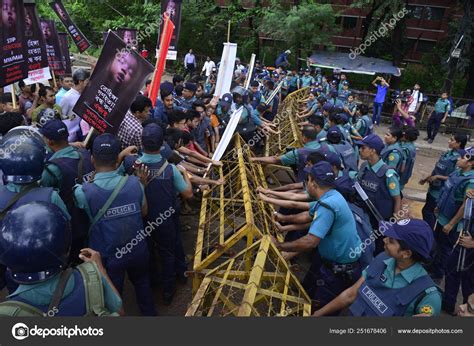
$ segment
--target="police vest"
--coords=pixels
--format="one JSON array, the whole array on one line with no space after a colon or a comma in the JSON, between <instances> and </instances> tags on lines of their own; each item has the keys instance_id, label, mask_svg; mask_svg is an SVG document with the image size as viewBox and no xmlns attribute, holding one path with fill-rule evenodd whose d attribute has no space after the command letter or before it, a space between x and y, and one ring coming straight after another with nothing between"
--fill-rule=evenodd
<instances>
[{"instance_id":1,"label":"police vest","mask_svg":"<svg viewBox=\"0 0 474 346\"><path fill-rule=\"evenodd\" d=\"M416 148L412 146L408 147L404 146L402 148L404 155L404 160L402 172L400 174L400 184L402 185L406 185L412 175L416 156Z\"/></svg>"},{"instance_id":2,"label":"police vest","mask_svg":"<svg viewBox=\"0 0 474 346\"><path fill-rule=\"evenodd\" d=\"M347 173L343 173L343 175L335 179L335 188L347 201L351 201L355 195L354 182Z\"/></svg>"},{"instance_id":3,"label":"police vest","mask_svg":"<svg viewBox=\"0 0 474 346\"><path fill-rule=\"evenodd\" d=\"M357 232L361 241L361 246L360 248L361 256L359 259L362 268L366 267L372 262L373 258L373 254L375 251L375 242L371 238L373 231L370 221L369 215L360 207L353 203L348 203L355 220ZM361 247L364 246L364 248Z\"/></svg>"},{"instance_id":4,"label":"police vest","mask_svg":"<svg viewBox=\"0 0 474 346\"><path fill-rule=\"evenodd\" d=\"M306 178L307 174L304 171L306 164L307 159L310 154L315 152L319 152L324 155L330 152L330 150L327 144L321 143L321 147L317 149L303 148L297 149L296 151L298 158L297 174L297 178L298 182L303 182Z\"/></svg>"},{"instance_id":5,"label":"police vest","mask_svg":"<svg viewBox=\"0 0 474 346\"><path fill-rule=\"evenodd\" d=\"M105 303L104 292L101 275L95 263L91 262L87 262L80 265L75 268L72 274L74 281L74 288L68 295L61 300L59 306L49 312L49 305L38 305L17 296L12 297L12 299L0 304L0 316L19 317L51 317L51 315L60 317L63 316L119 316L115 313L112 313L105 308Z\"/></svg>"},{"instance_id":6,"label":"police vest","mask_svg":"<svg viewBox=\"0 0 474 346\"><path fill-rule=\"evenodd\" d=\"M373 124L372 119L367 115L365 115L361 117L362 123L364 124L363 129L364 130L359 130L359 134L363 137L364 137L373 133Z\"/></svg>"},{"instance_id":7,"label":"police vest","mask_svg":"<svg viewBox=\"0 0 474 346\"><path fill-rule=\"evenodd\" d=\"M175 225L175 220L177 209L177 192L174 186L173 179L173 169L171 165L168 165L161 173L160 171L167 160L163 160L160 162L146 164L150 171L149 181L145 189L148 205L148 213L145 219L147 221L152 225L157 225L153 228L159 227L163 229L174 229Z\"/></svg>"},{"instance_id":8,"label":"police vest","mask_svg":"<svg viewBox=\"0 0 474 346\"><path fill-rule=\"evenodd\" d=\"M254 122L251 116L251 110L247 105L243 105L242 115L241 116L238 124L236 128L236 130L247 143L253 136L257 127Z\"/></svg>"},{"instance_id":9,"label":"police vest","mask_svg":"<svg viewBox=\"0 0 474 346\"><path fill-rule=\"evenodd\" d=\"M350 170L358 171L358 166L357 157L354 149L351 144L345 141L344 141L337 144L333 144L334 148L341 158L343 162L344 166L344 172L348 172Z\"/></svg>"},{"instance_id":10,"label":"police vest","mask_svg":"<svg viewBox=\"0 0 474 346\"><path fill-rule=\"evenodd\" d=\"M62 157L47 161L46 170L49 164L53 164L57 166L61 172L62 177L59 195L64 202L71 216L71 226L73 242L76 240L85 238L87 235L88 224L87 215L82 209L77 208L74 202L74 196L73 187L77 184L81 184L90 180L94 170L94 168L91 162L91 156L88 150L77 150L80 156L78 159Z\"/></svg>"},{"instance_id":11,"label":"police vest","mask_svg":"<svg viewBox=\"0 0 474 346\"><path fill-rule=\"evenodd\" d=\"M460 171L455 171L449 175L449 177L445 184L437 201L437 206L439 209L440 214L444 215L447 219L452 219L459 209L463 203L464 198L458 199L455 198L455 193L459 191L464 189L471 179L474 179L474 176L467 176L461 175Z\"/></svg>"},{"instance_id":12,"label":"police vest","mask_svg":"<svg viewBox=\"0 0 474 346\"><path fill-rule=\"evenodd\" d=\"M89 246L100 253L105 258L112 256L116 253L117 248L121 248L133 239L143 227L141 212L142 198L143 197L139 179L134 176L128 176L127 181L103 216L99 220L89 231ZM101 188L93 183L84 183L82 187L93 218L105 204L114 191Z\"/></svg>"},{"instance_id":13,"label":"police vest","mask_svg":"<svg viewBox=\"0 0 474 346\"><path fill-rule=\"evenodd\" d=\"M376 173L370 168L367 162L364 162L359 170L358 179L359 182L369 198L385 220L391 219L394 209L394 203L386 183L386 173L389 168L384 162L383 166Z\"/></svg>"},{"instance_id":14,"label":"police vest","mask_svg":"<svg viewBox=\"0 0 474 346\"><path fill-rule=\"evenodd\" d=\"M256 108L260 103L261 99L261 95L260 91L258 91L250 95L250 102L253 109L257 109Z\"/></svg>"},{"instance_id":15,"label":"police vest","mask_svg":"<svg viewBox=\"0 0 474 346\"><path fill-rule=\"evenodd\" d=\"M350 307L350 312L355 316L377 316L381 317L400 316L404 316L405 312L412 301L418 298L419 302L424 297L425 291L429 288L436 286L432 279L427 275L418 278L405 287L396 289L385 287L384 283L387 279L384 274L386 267L385 260L389 257L383 253L376 257L366 270L367 274L366 280L359 289L357 297L355 301Z\"/></svg>"},{"instance_id":16,"label":"police vest","mask_svg":"<svg viewBox=\"0 0 474 346\"><path fill-rule=\"evenodd\" d=\"M396 171L400 176L402 165L404 160L404 156L403 152L400 147L388 149L388 147L385 147L382 151L380 155L383 161L388 165L389 165L389 156L393 153L397 153L400 155L400 159L396 166L397 167L390 166L388 166L396 170Z\"/></svg>"},{"instance_id":17,"label":"police vest","mask_svg":"<svg viewBox=\"0 0 474 346\"><path fill-rule=\"evenodd\" d=\"M448 176L455 170L458 157L458 155L451 155L449 158L446 152L440 158L436 164L432 172L431 176L437 175L444 176ZM430 188L436 190L441 190L446 181L437 179L430 183Z\"/></svg>"},{"instance_id":18,"label":"police vest","mask_svg":"<svg viewBox=\"0 0 474 346\"><path fill-rule=\"evenodd\" d=\"M10 210L21 206L28 203L40 201L51 203L51 196L54 190L53 188L36 187L34 188L19 199L10 209ZM0 186L0 211L2 211L6 208L9 203L17 194L16 192L12 192L6 188L8 186Z\"/></svg>"}]
</instances>

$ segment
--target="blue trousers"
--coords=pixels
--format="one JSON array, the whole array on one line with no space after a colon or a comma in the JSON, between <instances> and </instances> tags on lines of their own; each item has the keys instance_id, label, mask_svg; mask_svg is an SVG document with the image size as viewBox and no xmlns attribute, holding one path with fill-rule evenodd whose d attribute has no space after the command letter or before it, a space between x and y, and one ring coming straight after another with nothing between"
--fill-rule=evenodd
<instances>
[{"instance_id":1,"label":"blue trousers","mask_svg":"<svg viewBox=\"0 0 474 346\"><path fill-rule=\"evenodd\" d=\"M382 114L383 103L379 103L375 102L373 104L373 115L372 119L374 124L380 124L381 112Z\"/></svg>"},{"instance_id":2,"label":"blue trousers","mask_svg":"<svg viewBox=\"0 0 474 346\"><path fill-rule=\"evenodd\" d=\"M104 265L112 282L122 296L125 273L126 272L135 289L137 302L142 314L145 316L157 316L150 282L149 269L149 254L147 245L145 241L141 241L134 247L130 253L125 254L119 259L115 257L104 258Z\"/></svg>"},{"instance_id":3,"label":"blue trousers","mask_svg":"<svg viewBox=\"0 0 474 346\"><path fill-rule=\"evenodd\" d=\"M334 273L327 265L323 264L320 267L317 283L317 289L314 298L317 302L318 308L325 306L345 290L350 287L361 277L362 269L359 262L355 262L354 268L350 274L342 273Z\"/></svg>"},{"instance_id":4,"label":"blue trousers","mask_svg":"<svg viewBox=\"0 0 474 346\"><path fill-rule=\"evenodd\" d=\"M463 303L467 302L469 295L474 293L474 249L467 249L465 260L465 267L467 270L460 272L457 271L457 266L461 247L457 245L453 252L448 256L446 270L445 287L443 297L443 306L449 311L453 311L454 313L458 292L460 286L463 297Z\"/></svg>"},{"instance_id":5,"label":"blue trousers","mask_svg":"<svg viewBox=\"0 0 474 346\"><path fill-rule=\"evenodd\" d=\"M434 140L438 132L441 125L441 122L444 117L445 113L438 113L433 111L428 120L427 127L427 137L432 140Z\"/></svg>"},{"instance_id":6,"label":"blue trousers","mask_svg":"<svg viewBox=\"0 0 474 346\"><path fill-rule=\"evenodd\" d=\"M442 230L443 226L438 223L435 230L435 240L436 242L435 255L430 271L434 279L442 279L446 273L448 267L447 263L449 258L453 251L453 247L457 240L459 235L454 228L447 236Z\"/></svg>"},{"instance_id":7,"label":"blue trousers","mask_svg":"<svg viewBox=\"0 0 474 346\"><path fill-rule=\"evenodd\" d=\"M434 211L436 207L436 200L431 194L427 193L426 197L426 201L422 211L423 220L427 222L432 229L434 229L434 226L436 222L436 216L434 212Z\"/></svg>"}]
</instances>

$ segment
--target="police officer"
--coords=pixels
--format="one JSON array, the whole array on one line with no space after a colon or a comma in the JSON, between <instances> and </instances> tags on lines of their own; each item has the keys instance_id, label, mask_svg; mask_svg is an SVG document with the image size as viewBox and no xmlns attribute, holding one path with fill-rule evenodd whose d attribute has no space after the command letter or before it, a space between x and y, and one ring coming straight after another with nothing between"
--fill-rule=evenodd
<instances>
[{"instance_id":1,"label":"police officer","mask_svg":"<svg viewBox=\"0 0 474 346\"><path fill-rule=\"evenodd\" d=\"M60 197L65 203L71 216L71 224L73 237L72 242L71 254L70 255L72 260L77 261L80 249L84 248L87 234L88 223L86 213L75 206L73 196L73 188L76 183L81 183L90 179L93 169L89 152L86 150L79 150L69 145L68 140L69 133L65 124L60 120L50 120L40 130L49 149L54 153L47 162L41 180L41 185L58 189Z\"/></svg>"},{"instance_id":2,"label":"police officer","mask_svg":"<svg viewBox=\"0 0 474 346\"><path fill-rule=\"evenodd\" d=\"M352 316L378 316L382 317L397 316L411 316L415 315L430 316L439 316L441 308L441 295L435 284L423 267L423 262L430 259L430 251L433 245L433 232L427 223L421 220L407 219L394 224L384 223L386 228L384 242L385 253L379 254L368 267L364 270L360 279L323 308L315 312L313 316L318 317L331 314L349 307Z\"/></svg>"},{"instance_id":3,"label":"police officer","mask_svg":"<svg viewBox=\"0 0 474 346\"><path fill-rule=\"evenodd\" d=\"M416 149L415 142L419 135L419 131L415 128L409 127L403 130L403 134L402 141L400 145L403 152L404 161L402 166L402 170L400 174L400 188L403 192L404 187L408 182L412 175L415 161L416 159Z\"/></svg>"},{"instance_id":4,"label":"police officer","mask_svg":"<svg viewBox=\"0 0 474 346\"><path fill-rule=\"evenodd\" d=\"M189 82L185 82L183 86L182 96L179 98L178 102L178 106L184 108L185 110L189 110L192 109L192 105L196 100L195 94L197 89L197 85L195 83Z\"/></svg>"},{"instance_id":5,"label":"police officer","mask_svg":"<svg viewBox=\"0 0 474 346\"><path fill-rule=\"evenodd\" d=\"M403 151L400 144L400 141L403 135L403 133L401 129L397 127L390 127L385 134L384 137L385 146L381 153L381 157L384 162L390 167L396 170L396 172L400 175L404 159Z\"/></svg>"},{"instance_id":6,"label":"police officer","mask_svg":"<svg viewBox=\"0 0 474 346\"><path fill-rule=\"evenodd\" d=\"M149 254L146 239L155 225L148 224L145 229L141 218L147 214L148 208L143 186L137 176L121 176L117 171L119 163L120 143L112 134L102 134L94 140L92 148L92 160L96 173L92 181L75 186L74 193L75 202L78 208L84 209L90 219L88 246L100 252L104 260L104 265L114 285L121 294L123 290L125 271L134 285L138 304L143 315L152 316L156 315L149 277ZM146 180L146 173L140 177Z\"/></svg>"},{"instance_id":7,"label":"police officer","mask_svg":"<svg viewBox=\"0 0 474 346\"><path fill-rule=\"evenodd\" d=\"M401 209L401 200L398 173L392 169L381 159L380 155L384 147L382 140L376 134L372 134L365 137L360 141L356 141L355 144L360 146L359 150L361 159L366 161L361 166L357 174L350 173L352 178L356 177L369 198L381 215L383 219L387 221L393 216L403 216L398 215ZM379 223L375 216L371 214L371 222L374 229L378 229ZM382 243L378 245L377 252L380 252Z\"/></svg>"},{"instance_id":8,"label":"police officer","mask_svg":"<svg viewBox=\"0 0 474 346\"><path fill-rule=\"evenodd\" d=\"M346 79L339 84L342 86L341 90L338 91L338 98L344 105L347 101L348 103L348 98L351 94L351 92L349 89L349 83Z\"/></svg>"},{"instance_id":9,"label":"police officer","mask_svg":"<svg viewBox=\"0 0 474 346\"><path fill-rule=\"evenodd\" d=\"M316 83L322 84L323 77L321 72L321 68L317 67L315 69L315 75L316 73L315 79Z\"/></svg>"},{"instance_id":10,"label":"police officer","mask_svg":"<svg viewBox=\"0 0 474 346\"><path fill-rule=\"evenodd\" d=\"M222 138L222 136L226 127L230 120L231 112L231 108L233 101L232 94L228 93L225 93L219 101L218 105L216 109L216 115L219 122L219 133Z\"/></svg>"},{"instance_id":11,"label":"police officer","mask_svg":"<svg viewBox=\"0 0 474 346\"><path fill-rule=\"evenodd\" d=\"M272 121L276 115L278 111L279 104L280 100L277 94L272 100L272 101L268 103L270 106L270 112L267 113L267 120ZM273 92L275 87L275 83L271 80L268 80L264 82L263 102L267 103L267 100L269 100L270 96Z\"/></svg>"},{"instance_id":12,"label":"police officer","mask_svg":"<svg viewBox=\"0 0 474 346\"><path fill-rule=\"evenodd\" d=\"M434 230L436 219L434 211L436 206L436 202L440 195L442 188L449 176L456 168L456 164L459 157L464 156L464 149L467 142L467 135L457 134L452 136L448 141L448 146L449 150L443 154L437 162L430 176L423 178L418 182L422 185L429 182L428 191L426 197L426 201L422 211L423 218Z\"/></svg>"},{"instance_id":13,"label":"police officer","mask_svg":"<svg viewBox=\"0 0 474 346\"><path fill-rule=\"evenodd\" d=\"M11 209L33 201L40 201L49 202L57 205L63 212L66 219L70 221L70 216L64 203L56 191L52 188L40 188L39 181L45 165L46 151L44 143L40 135L36 133L34 129L30 129L26 128L21 130L14 129L2 138L1 144L2 154L0 158L0 164L3 174L3 180L5 185L0 185L0 224L7 212ZM10 293L18 286L5 273L5 267L0 266L0 289L7 285Z\"/></svg>"},{"instance_id":14,"label":"police officer","mask_svg":"<svg viewBox=\"0 0 474 346\"><path fill-rule=\"evenodd\" d=\"M353 119L353 122L355 130L360 134L360 136L364 137L370 134L372 134L373 130L373 123L371 118L368 114L368 107L366 104L362 104L357 107L357 109L355 119Z\"/></svg>"},{"instance_id":15,"label":"police officer","mask_svg":"<svg viewBox=\"0 0 474 346\"><path fill-rule=\"evenodd\" d=\"M176 291L176 278L182 281L185 279L184 273L186 269L185 256L180 235L179 218L179 204L177 198L177 193L184 199L189 199L193 197L192 187L186 172L181 173L175 165L171 164L161 156L160 151L163 144L163 131L157 124L149 124L143 128L142 139L145 152L137 159L147 166L150 172L145 190L148 203L148 213L145 218L145 222L152 225L158 223L151 235L153 241L148 243L152 246L151 250L153 254L156 246L161 259L162 269L163 301L169 306ZM159 224L157 220L163 220Z\"/></svg>"},{"instance_id":16,"label":"police officer","mask_svg":"<svg viewBox=\"0 0 474 346\"><path fill-rule=\"evenodd\" d=\"M427 136L424 140L431 144L434 140L442 123L445 122L451 110L451 105L448 99L448 92L443 92L440 97L435 104L434 109L428 120L427 127Z\"/></svg>"},{"instance_id":17,"label":"police officer","mask_svg":"<svg viewBox=\"0 0 474 346\"><path fill-rule=\"evenodd\" d=\"M315 80L314 79L311 75L311 70L308 68L306 68L304 72L304 74L300 79L300 84L301 88L309 87L315 84Z\"/></svg>"},{"instance_id":18,"label":"police officer","mask_svg":"<svg viewBox=\"0 0 474 346\"><path fill-rule=\"evenodd\" d=\"M327 135L326 139L321 140L321 143L327 143L328 146L333 148L340 156L344 165L344 170L347 174L350 171L358 171L358 163L356 154L354 149L351 144L345 141L340 130L338 126L333 126L327 131Z\"/></svg>"},{"instance_id":19,"label":"police officer","mask_svg":"<svg viewBox=\"0 0 474 346\"><path fill-rule=\"evenodd\" d=\"M298 174L298 181L303 181L305 176L303 171L306 161L305 159L309 153L309 152L318 150L324 146L316 139L318 133L314 126L308 126L303 126L302 134L303 148L298 149L294 149L280 156L262 157L254 157L250 158L251 162L265 164L272 164L288 166L297 166ZM324 145L326 150L335 152L335 150L331 149ZM304 159L299 159L304 157Z\"/></svg>"},{"instance_id":20,"label":"police officer","mask_svg":"<svg viewBox=\"0 0 474 346\"><path fill-rule=\"evenodd\" d=\"M119 312L122 304L120 296L109 278L102 264L100 254L93 250L85 248L81 250L80 259L86 262L73 269L67 269L69 250L71 243L71 233L68 222L61 210L53 204L45 202L30 202L17 207L9 212L5 218L0 233L0 262L8 267L12 274L13 280L20 285L14 293L8 296L6 302L0 303L0 316L20 317L35 316L104 316Z\"/></svg>"},{"instance_id":21,"label":"police officer","mask_svg":"<svg viewBox=\"0 0 474 346\"><path fill-rule=\"evenodd\" d=\"M258 81L254 80L250 82L249 98L250 104L254 110L260 103L264 102L263 99L262 95L259 89L260 85Z\"/></svg>"},{"instance_id":22,"label":"police officer","mask_svg":"<svg viewBox=\"0 0 474 346\"><path fill-rule=\"evenodd\" d=\"M320 162L304 170L308 173L307 192L318 201L307 216L308 221L312 221L308 234L292 242L279 243L275 241L277 248L281 251L288 253L298 253L307 251L317 247L321 256L322 262L318 276L320 284L317 288L314 298L322 307L329 302L340 293L357 281L362 273L358 260L360 253L351 258L349 255L352 248L360 247L361 242L356 230L355 222L348 205L343 196L334 189L335 175L330 164L326 162Z\"/></svg>"},{"instance_id":23,"label":"police officer","mask_svg":"<svg viewBox=\"0 0 474 346\"><path fill-rule=\"evenodd\" d=\"M438 216L436 225L434 229L437 246L435 259L432 266L433 277L436 279L442 279L445 274L454 269L447 266L447 260L459 238L459 233L462 227L461 220L463 216L465 200L467 196L467 191L474 189L474 146L467 149L463 157L459 157L457 161L457 168L454 172L450 174L445 184L437 201L437 206ZM445 302L446 306L445 310L453 313L456 300L456 293L453 300L450 296Z\"/></svg>"}]
</instances>

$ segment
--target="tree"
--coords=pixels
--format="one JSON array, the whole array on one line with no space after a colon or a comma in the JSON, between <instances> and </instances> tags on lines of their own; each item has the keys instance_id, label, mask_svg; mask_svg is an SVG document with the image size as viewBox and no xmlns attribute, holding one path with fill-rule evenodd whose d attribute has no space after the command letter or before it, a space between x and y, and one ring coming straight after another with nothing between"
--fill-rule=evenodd
<instances>
[{"instance_id":1,"label":"tree","mask_svg":"<svg viewBox=\"0 0 474 346\"><path fill-rule=\"evenodd\" d=\"M330 46L331 36L336 33L335 18L336 20L335 12L330 4L322 4L311 1L303 1L298 5L292 7L289 11L280 4L281 2L272 1L271 6L263 12L263 17L260 29L273 39L278 40L285 41L287 47L295 51L297 60L301 55L306 56L310 55L318 45Z\"/></svg>"}]
</instances>

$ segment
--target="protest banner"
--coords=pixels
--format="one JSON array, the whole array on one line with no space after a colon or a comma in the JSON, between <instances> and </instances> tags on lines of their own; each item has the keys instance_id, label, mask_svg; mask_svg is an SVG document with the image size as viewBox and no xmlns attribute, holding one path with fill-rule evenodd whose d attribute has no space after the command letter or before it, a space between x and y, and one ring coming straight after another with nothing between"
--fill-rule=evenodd
<instances>
[{"instance_id":1,"label":"protest banner","mask_svg":"<svg viewBox=\"0 0 474 346\"><path fill-rule=\"evenodd\" d=\"M56 27L55 21L42 18L40 20L41 28L46 44L46 49L48 58L48 62L49 66L52 70L53 78L55 74L56 75L65 75L65 70L62 59L59 38Z\"/></svg>"},{"instance_id":2,"label":"protest banner","mask_svg":"<svg viewBox=\"0 0 474 346\"><path fill-rule=\"evenodd\" d=\"M0 44L2 45L0 55L0 87L12 84L27 77L28 75L28 65L27 46L25 36L25 20L23 0L2 0L2 14L0 22Z\"/></svg>"},{"instance_id":3,"label":"protest banner","mask_svg":"<svg viewBox=\"0 0 474 346\"><path fill-rule=\"evenodd\" d=\"M181 20L181 12L182 0L166 0L161 2L161 18L163 18L160 28L160 35L158 35L157 47L157 51L156 55L158 56L158 50L160 49L161 37L164 30L164 18L169 17L174 26L174 30L171 39L167 53L166 60L177 60L177 53L179 37Z\"/></svg>"},{"instance_id":4,"label":"protest banner","mask_svg":"<svg viewBox=\"0 0 474 346\"><path fill-rule=\"evenodd\" d=\"M24 3L25 15L25 36L27 44L28 68L29 73L28 78L32 78L39 75L43 69L48 68L48 61L46 49L46 44L42 32L39 18L35 3ZM39 71L32 74L32 72L37 70Z\"/></svg>"},{"instance_id":5,"label":"protest banner","mask_svg":"<svg viewBox=\"0 0 474 346\"><path fill-rule=\"evenodd\" d=\"M106 132L116 134L131 104L140 90L144 85L147 78L153 71L153 66L147 61L141 57L139 53L132 49L127 49L125 42L120 39L115 33L109 31L109 33L96 66L88 84L73 109L73 112L84 120L101 134Z\"/></svg>"},{"instance_id":6,"label":"protest banner","mask_svg":"<svg viewBox=\"0 0 474 346\"><path fill-rule=\"evenodd\" d=\"M234 69L237 50L237 44L233 43L225 42L219 69L214 96L218 96L220 98L225 94L230 92L230 88L233 78Z\"/></svg>"},{"instance_id":7,"label":"protest banner","mask_svg":"<svg viewBox=\"0 0 474 346\"><path fill-rule=\"evenodd\" d=\"M117 29L116 33L125 43L127 47L127 48L132 49L132 48L136 49L138 45L137 35L138 33L136 29L126 28L121 28Z\"/></svg>"},{"instance_id":8,"label":"protest banner","mask_svg":"<svg viewBox=\"0 0 474 346\"><path fill-rule=\"evenodd\" d=\"M92 45L90 43L84 35L71 19L69 14L60 0L57 0L50 3L50 5L59 18L76 45L80 53L82 53Z\"/></svg>"},{"instance_id":9,"label":"protest banner","mask_svg":"<svg viewBox=\"0 0 474 346\"><path fill-rule=\"evenodd\" d=\"M70 56L68 38L68 34L66 33L60 33L62 32L58 33L60 45L61 55L63 62L66 74L71 74L72 70Z\"/></svg>"}]
</instances>

